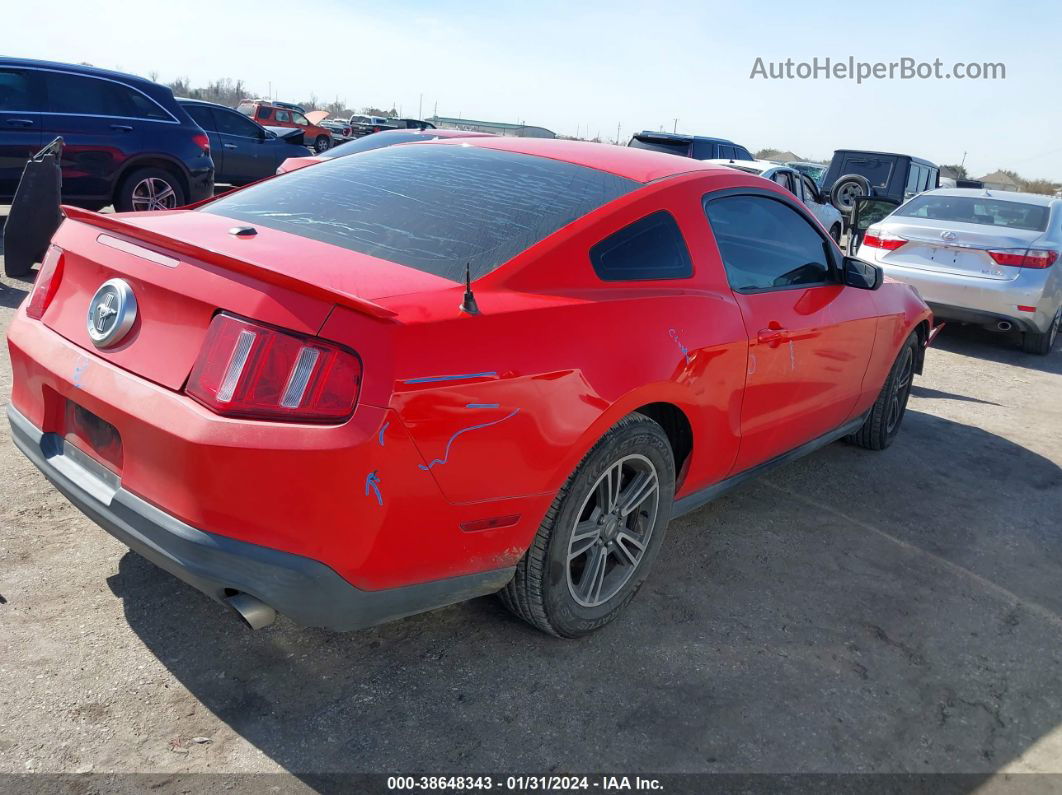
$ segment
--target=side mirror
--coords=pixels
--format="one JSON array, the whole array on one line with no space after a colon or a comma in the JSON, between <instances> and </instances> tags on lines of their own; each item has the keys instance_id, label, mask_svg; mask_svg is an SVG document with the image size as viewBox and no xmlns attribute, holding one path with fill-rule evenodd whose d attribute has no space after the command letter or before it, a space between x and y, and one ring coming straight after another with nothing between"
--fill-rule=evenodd
<instances>
[{"instance_id":1,"label":"side mirror","mask_svg":"<svg viewBox=\"0 0 1062 795\"><path fill-rule=\"evenodd\" d=\"M880 267L851 256L845 256L842 265L842 280L844 285L858 289L877 290L883 283L884 273Z\"/></svg>"}]
</instances>

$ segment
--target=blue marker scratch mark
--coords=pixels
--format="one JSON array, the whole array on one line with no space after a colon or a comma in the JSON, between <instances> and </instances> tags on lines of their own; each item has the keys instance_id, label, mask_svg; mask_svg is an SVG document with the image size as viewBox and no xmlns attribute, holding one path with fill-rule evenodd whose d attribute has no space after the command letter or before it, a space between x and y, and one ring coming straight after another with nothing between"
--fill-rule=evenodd
<instances>
[{"instance_id":1,"label":"blue marker scratch mark","mask_svg":"<svg viewBox=\"0 0 1062 795\"><path fill-rule=\"evenodd\" d=\"M673 329L669 329L669 335L675 342L683 354L688 365L691 361L688 349L679 339L676 330L672 328Z\"/></svg>"},{"instance_id":2,"label":"blue marker scratch mark","mask_svg":"<svg viewBox=\"0 0 1062 795\"><path fill-rule=\"evenodd\" d=\"M500 408L500 404L496 403L469 403L465 408L476 409L495 409Z\"/></svg>"},{"instance_id":3,"label":"blue marker scratch mark","mask_svg":"<svg viewBox=\"0 0 1062 795\"><path fill-rule=\"evenodd\" d=\"M455 432L450 438L446 445L443 459L434 459L426 466L421 463L417 466L424 471L429 471L434 465L447 463L451 446L458 436L469 431L485 428L494 425L498 424L510 418L519 412L519 407L507 415L497 420L467 427Z\"/></svg>"},{"instance_id":4,"label":"blue marker scratch mark","mask_svg":"<svg viewBox=\"0 0 1062 795\"><path fill-rule=\"evenodd\" d=\"M85 359L81 359L75 367L73 373L73 377L72 381L74 386L79 389L82 388L81 379L89 364L89 361Z\"/></svg>"},{"instance_id":5,"label":"blue marker scratch mark","mask_svg":"<svg viewBox=\"0 0 1062 795\"><path fill-rule=\"evenodd\" d=\"M425 377L404 380L404 384L412 384L454 380L462 380L485 377L497 377L497 372L492 371L488 372L466 374L448 375Z\"/></svg>"},{"instance_id":6,"label":"blue marker scratch mark","mask_svg":"<svg viewBox=\"0 0 1062 795\"><path fill-rule=\"evenodd\" d=\"M382 426L378 433L378 441L380 446L384 446L384 434L390 424L389 420Z\"/></svg>"},{"instance_id":7,"label":"blue marker scratch mark","mask_svg":"<svg viewBox=\"0 0 1062 795\"><path fill-rule=\"evenodd\" d=\"M376 470L368 474L365 481L365 495L368 496L371 488L375 495L379 505L382 506L383 502L382 496L378 485L380 481Z\"/></svg>"}]
</instances>

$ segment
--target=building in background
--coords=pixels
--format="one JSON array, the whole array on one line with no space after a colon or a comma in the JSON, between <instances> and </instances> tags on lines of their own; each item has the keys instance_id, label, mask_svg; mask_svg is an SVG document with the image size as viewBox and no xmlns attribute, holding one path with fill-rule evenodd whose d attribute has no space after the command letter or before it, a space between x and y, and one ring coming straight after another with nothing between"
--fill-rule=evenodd
<instances>
[{"instance_id":1,"label":"building in background","mask_svg":"<svg viewBox=\"0 0 1062 795\"><path fill-rule=\"evenodd\" d=\"M556 138L556 133L543 127L529 125L445 117L433 116L426 119L437 127L443 129L453 129L466 131L491 133L505 136L543 138Z\"/></svg>"},{"instance_id":2,"label":"building in background","mask_svg":"<svg viewBox=\"0 0 1062 795\"><path fill-rule=\"evenodd\" d=\"M978 178L980 182L984 183L984 187L988 189L1002 191L1021 191L1022 187L1019 182L1009 175L1001 171L996 171Z\"/></svg>"}]
</instances>

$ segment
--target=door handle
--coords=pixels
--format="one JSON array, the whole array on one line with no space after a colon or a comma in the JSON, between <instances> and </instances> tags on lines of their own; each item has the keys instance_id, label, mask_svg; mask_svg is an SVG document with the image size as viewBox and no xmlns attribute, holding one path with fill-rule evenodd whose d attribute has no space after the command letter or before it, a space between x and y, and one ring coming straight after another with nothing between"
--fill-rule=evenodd
<instances>
[{"instance_id":1,"label":"door handle","mask_svg":"<svg viewBox=\"0 0 1062 795\"><path fill-rule=\"evenodd\" d=\"M30 127L34 124L33 120L29 119L15 118L7 119L6 123L8 126L21 127Z\"/></svg>"},{"instance_id":2,"label":"door handle","mask_svg":"<svg viewBox=\"0 0 1062 795\"><path fill-rule=\"evenodd\" d=\"M762 344L777 343L784 341L788 338L788 330L783 328L778 322L772 321L767 329L761 329L757 335L757 341Z\"/></svg>"},{"instance_id":3,"label":"door handle","mask_svg":"<svg viewBox=\"0 0 1062 795\"><path fill-rule=\"evenodd\" d=\"M117 124L111 124L110 128L117 131L128 132L133 132L133 127L129 125Z\"/></svg>"},{"instance_id":4,"label":"door handle","mask_svg":"<svg viewBox=\"0 0 1062 795\"><path fill-rule=\"evenodd\" d=\"M223 144L223 149L235 149L238 147L234 144L228 143Z\"/></svg>"}]
</instances>

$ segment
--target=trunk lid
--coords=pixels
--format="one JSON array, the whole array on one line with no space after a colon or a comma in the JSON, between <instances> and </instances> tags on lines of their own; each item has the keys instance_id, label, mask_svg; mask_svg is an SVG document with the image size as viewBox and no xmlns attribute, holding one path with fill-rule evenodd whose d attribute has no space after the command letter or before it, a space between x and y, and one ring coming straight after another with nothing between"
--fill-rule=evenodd
<instances>
[{"instance_id":1,"label":"trunk lid","mask_svg":"<svg viewBox=\"0 0 1062 795\"><path fill-rule=\"evenodd\" d=\"M454 285L447 280L353 252L262 227L247 239L230 233L231 227L243 225L223 217L188 211L118 215L103 215L65 207L66 219L52 241L64 251L62 275L57 293L41 319L47 326L83 349L169 389L181 389L200 351L210 320L219 309L303 333L317 335L335 304L347 306L382 323L393 320L394 313L373 301L381 296ZM137 303L136 319L127 336L112 347L97 348L88 335L87 316L92 297L104 282L114 278L124 279L131 287Z\"/></svg>"},{"instance_id":2,"label":"trunk lid","mask_svg":"<svg viewBox=\"0 0 1062 795\"><path fill-rule=\"evenodd\" d=\"M1038 240L1043 237L1043 232L1010 228L1000 228L979 224L955 222L942 223L935 220L893 216L880 227L884 233L901 237L909 241L899 249L879 254L880 261L888 265L927 271L994 280L1013 280L1021 273L1021 268L1000 265L988 254L988 250L1035 248Z\"/></svg>"}]
</instances>

